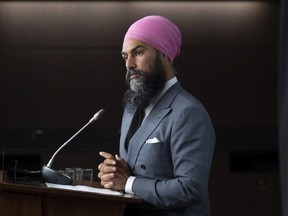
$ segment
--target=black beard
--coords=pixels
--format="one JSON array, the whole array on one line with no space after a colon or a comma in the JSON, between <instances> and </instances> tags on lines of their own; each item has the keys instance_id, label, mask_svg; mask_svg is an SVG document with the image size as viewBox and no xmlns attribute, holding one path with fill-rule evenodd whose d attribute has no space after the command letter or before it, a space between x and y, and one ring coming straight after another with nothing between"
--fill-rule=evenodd
<instances>
[{"instance_id":1,"label":"black beard","mask_svg":"<svg viewBox=\"0 0 288 216\"><path fill-rule=\"evenodd\" d=\"M164 68L160 58L160 54L157 54L154 66L151 71L145 72L139 70L131 69L127 71L126 76L126 84L128 85L128 89L124 95L124 104L129 112L133 111L140 107L144 110L149 104L154 102L158 95L164 88L166 80ZM136 81L132 80L133 84L129 82L131 82L130 78L131 74L137 74L139 78L138 77Z\"/></svg>"}]
</instances>

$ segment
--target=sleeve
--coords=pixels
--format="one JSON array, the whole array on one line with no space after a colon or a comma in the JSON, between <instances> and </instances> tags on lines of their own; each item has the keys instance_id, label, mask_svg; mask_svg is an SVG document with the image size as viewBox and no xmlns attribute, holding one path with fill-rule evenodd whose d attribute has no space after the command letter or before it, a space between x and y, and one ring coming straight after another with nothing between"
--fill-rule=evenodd
<instances>
[{"instance_id":1,"label":"sleeve","mask_svg":"<svg viewBox=\"0 0 288 216\"><path fill-rule=\"evenodd\" d=\"M133 189L132 191L132 186L135 179L135 177L134 176L130 176L127 180L125 186L125 193L134 194Z\"/></svg>"}]
</instances>

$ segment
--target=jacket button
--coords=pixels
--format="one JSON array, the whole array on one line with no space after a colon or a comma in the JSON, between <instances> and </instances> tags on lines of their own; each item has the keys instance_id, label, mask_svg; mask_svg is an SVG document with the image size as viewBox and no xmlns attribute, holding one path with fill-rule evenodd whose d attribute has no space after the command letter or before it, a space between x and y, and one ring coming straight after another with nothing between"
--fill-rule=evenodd
<instances>
[{"instance_id":1,"label":"jacket button","mask_svg":"<svg viewBox=\"0 0 288 216\"><path fill-rule=\"evenodd\" d=\"M146 166L143 164L142 165L141 163L140 168L144 170L146 169Z\"/></svg>"}]
</instances>

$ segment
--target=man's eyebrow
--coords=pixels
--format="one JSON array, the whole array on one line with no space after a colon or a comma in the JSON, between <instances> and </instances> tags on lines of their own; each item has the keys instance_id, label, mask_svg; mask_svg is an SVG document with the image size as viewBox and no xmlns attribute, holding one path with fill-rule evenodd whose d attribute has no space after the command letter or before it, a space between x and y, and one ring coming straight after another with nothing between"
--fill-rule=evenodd
<instances>
[{"instance_id":1,"label":"man's eyebrow","mask_svg":"<svg viewBox=\"0 0 288 216\"><path fill-rule=\"evenodd\" d=\"M143 48L145 46L141 45L137 45L137 46L130 50L129 52L133 52L139 48ZM128 52L124 52L122 51L121 53L122 55L127 53Z\"/></svg>"}]
</instances>

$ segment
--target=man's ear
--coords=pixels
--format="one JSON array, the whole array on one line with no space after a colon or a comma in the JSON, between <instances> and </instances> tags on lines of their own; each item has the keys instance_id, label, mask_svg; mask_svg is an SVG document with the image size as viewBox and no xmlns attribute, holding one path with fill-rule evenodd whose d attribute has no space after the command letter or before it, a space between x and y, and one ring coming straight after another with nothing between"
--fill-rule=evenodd
<instances>
[{"instance_id":1,"label":"man's ear","mask_svg":"<svg viewBox=\"0 0 288 216\"><path fill-rule=\"evenodd\" d=\"M167 66L168 67L172 66L173 63L171 61L168 57L168 56L162 53L161 52L160 56L162 63L165 67Z\"/></svg>"},{"instance_id":2,"label":"man's ear","mask_svg":"<svg viewBox=\"0 0 288 216\"><path fill-rule=\"evenodd\" d=\"M168 56L162 53L160 53L160 55L162 63L167 63L168 60L169 62L169 58L167 57Z\"/></svg>"}]
</instances>

